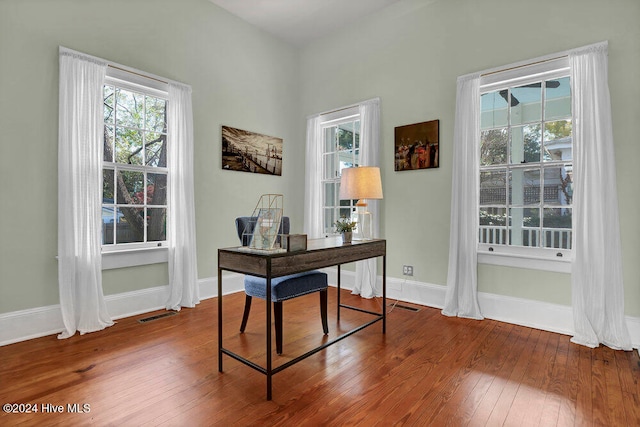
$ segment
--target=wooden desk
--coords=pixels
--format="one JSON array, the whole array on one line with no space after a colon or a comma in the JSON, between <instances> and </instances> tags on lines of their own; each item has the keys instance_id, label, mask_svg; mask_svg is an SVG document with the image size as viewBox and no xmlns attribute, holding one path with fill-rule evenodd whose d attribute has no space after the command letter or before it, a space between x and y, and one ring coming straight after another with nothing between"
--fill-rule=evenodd
<instances>
[{"instance_id":1,"label":"wooden desk","mask_svg":"<svg viewBox=\"0 0 640 427\"><path fill-rule=\"evenodd\" d=\"M272 399L272 376L292 365L341 340L377 322L382 320L382 333L386 333L386 241L380 239L364 241L355 241L351 244L342 244L340 237L335 238L308 240L307 250L303 251L279 253L252 253L237 247L218 250L218 316L219 372L223 372L223 353L266 375L267 379L267 401ZM272 330L271 279L282 276L331 266L337 266L337 317L340 321L340 307L355 310L374 315L372 320L317 347L277 367L272 367ZM223 347L222 272L224 270L266 278L266 367L261 366ZM383 257L382 285L383 291L381 313L374 312L346 305L340 304L340 268L341 264L372 258Z\"/></svg>"}]
</instances>

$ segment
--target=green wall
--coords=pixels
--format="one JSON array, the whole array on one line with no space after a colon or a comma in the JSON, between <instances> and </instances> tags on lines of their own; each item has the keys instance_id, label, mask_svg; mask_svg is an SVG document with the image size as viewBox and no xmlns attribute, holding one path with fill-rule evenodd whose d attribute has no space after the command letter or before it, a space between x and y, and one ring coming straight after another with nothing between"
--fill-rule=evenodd
<instances>
[{"instance_id":1,"label":"green wall","mask_svg":"<svg viewBox=\"0 0 640 427\"><path fill-rule=\"evenodd\" d=\"M199 278L215 277L217 247L235 245L234 216L251 212L260 193L284 193L286 213L293 218L293 232L302 232L304 181L305 116L377 96L381 97L383 199L381 215L383 236L388 239L388 275L400 278L402 264L414 265L415 280L445 286L447 273L451 188L452 140L457 76L609 39L610 74L621 220L627 315L640 316L640 228L637 221L640 144L640 82L636 76L640 65L640 2L633 0L404 0L299 50L255 28L204 0L0 0L0 220L0 313L57 304L57 187L58 45L63 46L192 85L193 91L195 150L195 187ZM221 170L220 125L228 125L284 138L283 177L272 177ZM479 267L479 291L570 305L570 275L483 265ZM400 172L393 171L393 127L433 119L440 119L440 169ZM103 272L104 291L108 295L167 284L166 264L111 270Z\"/></svg>"},{"instance_id":2,"label":"green wall","mask_svg":"<svg viewBox=\"0 0 640 427\"><path fill-rule=\"evenodd\" d=\"M58 45L63 46L191 85L193 89L195 152L195 191L199 278L215 277L217 248L236 244L234 217L251 213L261 193L283 193L285 212L293 218L294 231L301 232L303 207L297 201L304 196L299 177L304 175L299 161L304 157L304 123L298 121L298 53L296 49L262 32L205 0L0 0L0 173L2 209L0 215L0 313L58 304L57 263L57 166L58 105ZM277 177L221 170L221 124L284 138L283 176ZM104 292L108 295L168 284L167 263L105 271L103 277Z\"/></svg>"},{"instance_id":3,"label":"green wall","mask_svg":"<svg viewBox=\"0 0 640 427\"><path fill-rule=\"evenodd\" d=\"M640 180L640 169L634 164L640 156L640 130L640 82L636 76L640 65L640 3L636 0L517 0L404 0L352 25L348 29L318 41L304 49L301 56L302 111L308 115L377 96L381 96L381 150L384 197L382 205L382 233L388 240L388 271L390 276L401 277L403 263L414 265L414 280L439 285L446 285L448 256L452 169L452 146L457 76L586 45L609 39L610 77L621 218L626 308L627 315L640 316L640 235L637 217L640 206L637 185ZM570 275L523 269L481 265L478 274L480 291L567 305L571 304ZM394 127L434 119L440 119L440 169L395 172L393 161Z\"/></svg>"}]
</instances>

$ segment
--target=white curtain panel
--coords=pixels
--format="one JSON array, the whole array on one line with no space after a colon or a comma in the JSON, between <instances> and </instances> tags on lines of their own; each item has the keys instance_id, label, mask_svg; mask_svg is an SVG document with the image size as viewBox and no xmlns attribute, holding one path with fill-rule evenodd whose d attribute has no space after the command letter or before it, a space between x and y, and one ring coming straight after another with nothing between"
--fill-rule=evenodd
<instances>
[{"instance_id":1,"label":"white curtain panel","mask_svg":"<svg viewBox=\"0 0 640 427\"><path fill-rule=\"evenodd\" d=\"M310 239L321 238L324 234L322 204L322 143L321 118L318 114L307 119L306 158L304 221L304 231Z\"/></svg>"},{"instance_id":2,"label":"white curtain panel","mask_svg":"<svg viewBox=\"0 0 640 427\"><path fill-rule=\"evenodd\" d=\"M168 115L167 119L168 131L168 164L169 168L168 185L168 202L169 208L167 237L169 248L169 282L170 294L166 305L167 309L178 310L182 307L193 307L200 302L197 271L193 160L194 155L193 122L191 87L172 81L169 85Z\"/></svg>"},{"instance_id":3,"label":"white curtain panel","mask_svg":"<svg viewBox=\"0 0 640 427\"><path fill-rule=\"evenodd\" d=\"M451 223L447 285L444 309L442 311L443 315L478 319L482 319L477 297L477 238L478 220L479 140L480 118L480 74L460 76L457 80L456 108L455 117L452 180Z\"/></svg>"},{"instance_id":4,"label":"white curtain panel","mask_svg":"<svg viewBox=\"0 0 640 427\"><path fill-rule=\"evenodd\" d=\"M360 103L359 108L361 126L360 143L361 144L360 161L361 166L380 166L379 154L380 138L380 100L377 98ZM381 291L378 286L377 281L377 258L356 262L356 274L354 287L352 293L360 296L364 298L372 298L381 295ZM368 206L368 210L372 216L373 239L379 237L379 200L367 200Z\"/></svg>"},{"instance_id":5,"label":"white curtain panel","mask_svg":"<svg viewBox=\"0 0 640 427\"><path fill-rule=\"evenodd\" d=\"M569 55L573 96L573 131L575 152L574 171L574 259L572 267L572 298L575 334L570 341L590 347L596 347L601 343L615 349L631 350L632 346L624 316L624 296L621 249L613 137L608 79L607 42L572 51Z\"/></svg>"},{"instance_id":6,"label":"white curtain panel","mask_svg":"<svg viewBox=\"0 0 640 427\"><path fill-rule=\"evenodd\" d=\"M107 64L96 59L61 47L59 53L59 118L58 177L58 275L60 302L64 328L58 338L68 338L78 332L82 334L101 330L113 324L106 307L102 287L101 258L101 223L102 171L103 139L103 87Z\"/></svg>"}]
</instances>

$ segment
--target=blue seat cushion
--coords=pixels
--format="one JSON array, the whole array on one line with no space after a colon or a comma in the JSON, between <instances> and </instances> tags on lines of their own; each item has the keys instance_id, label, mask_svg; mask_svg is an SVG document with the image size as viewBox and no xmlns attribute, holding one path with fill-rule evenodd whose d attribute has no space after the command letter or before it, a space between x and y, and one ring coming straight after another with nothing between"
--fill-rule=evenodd
<instances>
[{"instance_id":1,"label":"blue seat cushion","mask_svg":"<svg viewBox=\"0 0 640 427\"><path fill-rule=\"evenodd\" d=\"M325 289L328 287L327 274L315 270L312 271L279 277L271 279L271 298L273 302L277 302ZM246 275L244 281L246 295L259 298L266 299L266 279L254 276Z\"/></svg>"}]
</instances>

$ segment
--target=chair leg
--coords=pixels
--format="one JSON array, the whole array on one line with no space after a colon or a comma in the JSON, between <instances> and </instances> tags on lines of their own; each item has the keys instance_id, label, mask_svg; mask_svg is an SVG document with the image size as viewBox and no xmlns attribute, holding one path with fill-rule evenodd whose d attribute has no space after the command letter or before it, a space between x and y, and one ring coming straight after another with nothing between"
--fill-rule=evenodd
<instances>
[{"instance_id":1,"label":"chair leg","mask_svg":"<svg viewBox=\"0 0 640 427\"><path fill-rule=\"evenodd\" d=\"M320 291L320 303L321 315L323 330L324 334L327 335L329 331L328 330L327 314L328 296L328 289L324 289Z\"/></svg>"},{"instance_id":2,"label":"chair leg","mask_svg":"<svg viewBox=\"0 0 640 427\"><path fill-rule=\"evenodd\" d=\"M276 335L276 350L277 354L282 354L283 350L283 305L282 301L278 302L274 302L274 312Z\"/></svg>"},{"instance_id":3,"label":"chair leg","mask_svg":"<svg viewBox=\"0 0 640 427\"><path fill-rule=\"evenodd\" d=\"M252 298L251 296L247 295L246 294L244 312L242 321L240 329L240 331L242 334L245 330L248 319L251 306Z\"/></svg>"}]
</instances>

